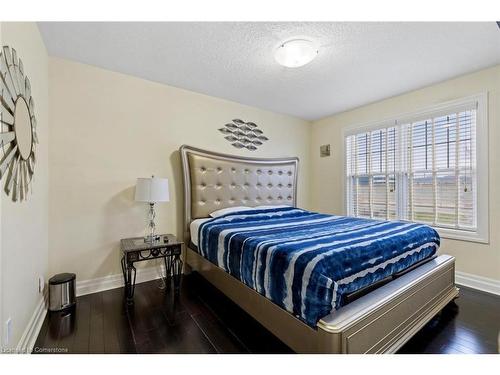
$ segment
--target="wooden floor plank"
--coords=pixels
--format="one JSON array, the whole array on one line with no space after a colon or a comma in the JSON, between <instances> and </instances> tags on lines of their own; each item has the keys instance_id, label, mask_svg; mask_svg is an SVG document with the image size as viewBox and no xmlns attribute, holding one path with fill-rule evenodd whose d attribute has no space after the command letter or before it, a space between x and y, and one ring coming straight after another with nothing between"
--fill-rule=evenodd
<instances>
[{"instance_id":1,"label":"wooden floor plank","mask_svg":"<svg viewBox=\"0 0 500 375\"><path fill-rule=\"evenodd\" d=\"M221 321L213 316L202 314L198 314L192 317L195 322L210 340L215 349L219 353L247 353L250 351L232 331Z\"/></svg>"},{"instance_id":2,"label":"wooden floor plank","mask_svg":"<svg viewBox=\"0 0 500 375\"><path fill-rule=\"evenodd\" d=\"M103 312L103 320L104 330L103 334L104 338L104 349L105 353L114 354L119 354L121 350L120 346L117 321L116 317L120 314L118 306L121 299L121 295L117 298L113 291L107 291L102 294Z\"/></svg>"},{"instance_id":3,"label":"wooden floor plank","mask_svg":"<svg viewBox=\"0 0 500 375\"><path fill-rule=\"evenodd\" d=\"M89 344L89 353L104 353L104 319L102 297L102 293L91 294L91 310L90 321Z\"/></svg>"},{"instance_id":4,"label":"wooden floor plank","mask_svg":"<svg viewBox=\"0 0 500 375\"><path fill-rule=\"evenodd\" d=\"M132 329L129 322L129 318L127 312L127 307L124 301L123 296L124 290L121 288L108 291L110 300L106 302L113 306L112 307L114 314L111 316L114 322L120 349L120 353L125 353L132 354L137 352Z\"/></svg>"},{"instance_id":5,"label":"wooden floor plank","mask_svg":"<svg viewBox=\"0 0 500 375\"><path fill-rule=\"evenodd\" d=\"M45 342L49 327L49 319L46 317L44 320L40 329L40 331L36 340L34 346L32 353L37 354L39 353L39 350L43 349L45 346Z\"/></svg>"},{"instance_id":6,"label":"wooden floor plank","mask_svg":"<svg viewBox=\"0 0 500 375\"><path fill-rule=\"evenodd\" d=\"M82 354L89 353L90 335L90 327L91 305L91 296L87 296L78 297L77 307L75 310L75 317L76 323L75 328L73 345L71 349L71 353Z\"/></svg>"}]
</instances>

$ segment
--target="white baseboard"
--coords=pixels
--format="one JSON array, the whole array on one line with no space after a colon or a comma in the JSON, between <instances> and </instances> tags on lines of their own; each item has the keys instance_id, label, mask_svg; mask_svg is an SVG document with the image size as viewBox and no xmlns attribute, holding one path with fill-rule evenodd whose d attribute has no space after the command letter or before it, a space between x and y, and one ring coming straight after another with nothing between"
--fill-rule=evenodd
<instances>
[{"instance_id":1,"label":"white baseboard","mask_svg":"<svg viewBox=\"0 0 500 375\"><path fill-rule=\"evenodd\" d=\"M480 276L475 275L462 272L456 271L455 275L456 277L456 284L462 285L468 287L493 294L500 295L500 280L497 280Z\"/></svg>"},{"instance_id":2,"label":"white baseboard","mask_svg":"<svg viewBox=\"0 0 500 375\"><path fill-rule=\"evenodd\" d=\"M76 295L79 296L95 293L112 289L119 288L124 286L123 276L121 273L92 279L80 281L77 280L76 285ZM156 267L152 267L140 269L137 269L136 284L153 280L158 279L163 275L163 266L158 266Z\"/></svg>"},{"instance_id":3,"label":"white baseboard","mask_svg":"<svg viewBox=\"0 0 500 375\"><path fill-rule=\"evenodd\" d=\"M31 353L34 347L37 338L47 313L47 295L45 292L40 299L30 320L27 325L25 330L18 343L16 350L17 353Z\"/></svg>"}]
</instances>

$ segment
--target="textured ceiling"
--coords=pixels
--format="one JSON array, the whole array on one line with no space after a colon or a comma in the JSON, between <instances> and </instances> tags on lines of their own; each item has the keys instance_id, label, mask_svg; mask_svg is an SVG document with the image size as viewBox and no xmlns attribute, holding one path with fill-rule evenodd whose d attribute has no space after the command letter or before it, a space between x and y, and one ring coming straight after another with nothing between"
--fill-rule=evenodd
<instances>
[{"instance_id":1,"label":"textured ceiling","mask_svg":"<svg viewBox=\"0 0 500 375\"><path fill-rule=\"evenodd\" d=\"M320 118L460 75L500 63L500 30L495 22L481 23L232 23L132 23L58 23L38 23L50 55L60 57L242 103L311 120ZM291 69L279 66L274 60L273 52L280 42L296 36L310 37L321 44L319 56L311 63L301 68Z\"/></svg>"}]
</instances>

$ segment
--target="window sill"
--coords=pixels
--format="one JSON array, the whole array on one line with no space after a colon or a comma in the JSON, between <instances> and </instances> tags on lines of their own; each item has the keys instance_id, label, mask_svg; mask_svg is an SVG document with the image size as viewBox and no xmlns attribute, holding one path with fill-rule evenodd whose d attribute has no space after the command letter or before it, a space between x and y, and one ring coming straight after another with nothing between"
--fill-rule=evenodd
<instances>
[{"instance_id":1,"label":"window sill","mask_svg":"<svg viewBox=\"0 0 500 375\"><path fill-rule=\"evenodd\" d=\"M439 234L442 238L463 241L479 243L485 244L489 244L489 239L487 234L482 233L479 231L475 232L471 232L459 230L445 228L433 227Z\"/></svg>"}]
</instances>

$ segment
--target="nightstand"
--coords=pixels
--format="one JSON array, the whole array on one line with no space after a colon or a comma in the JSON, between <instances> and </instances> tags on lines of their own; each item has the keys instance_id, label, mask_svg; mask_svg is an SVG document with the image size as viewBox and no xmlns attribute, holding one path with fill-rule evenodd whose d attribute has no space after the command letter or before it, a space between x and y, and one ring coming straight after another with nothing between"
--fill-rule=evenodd
<instances>
[{"instance_id":1,"label":"nightstand","mask_svg":"<svg viewBox=\"0 0 500 375\"><path fill-rule=\"evenodd\" d=\"M121 264L125 285L125 293L126 299L129 304L133 303L136 277L136 269L134 265L135 262L163 258L165 269L165 281L168 289L171 278L173 278L175 294L179 292L180 281L182 269L181 251L183 242L177 240L176 236L169 234L163 234L158 241L150 242L145 242L144 237L127 238L121 240L121 247L122 255Z\"/></svg>"}]
</instances>

